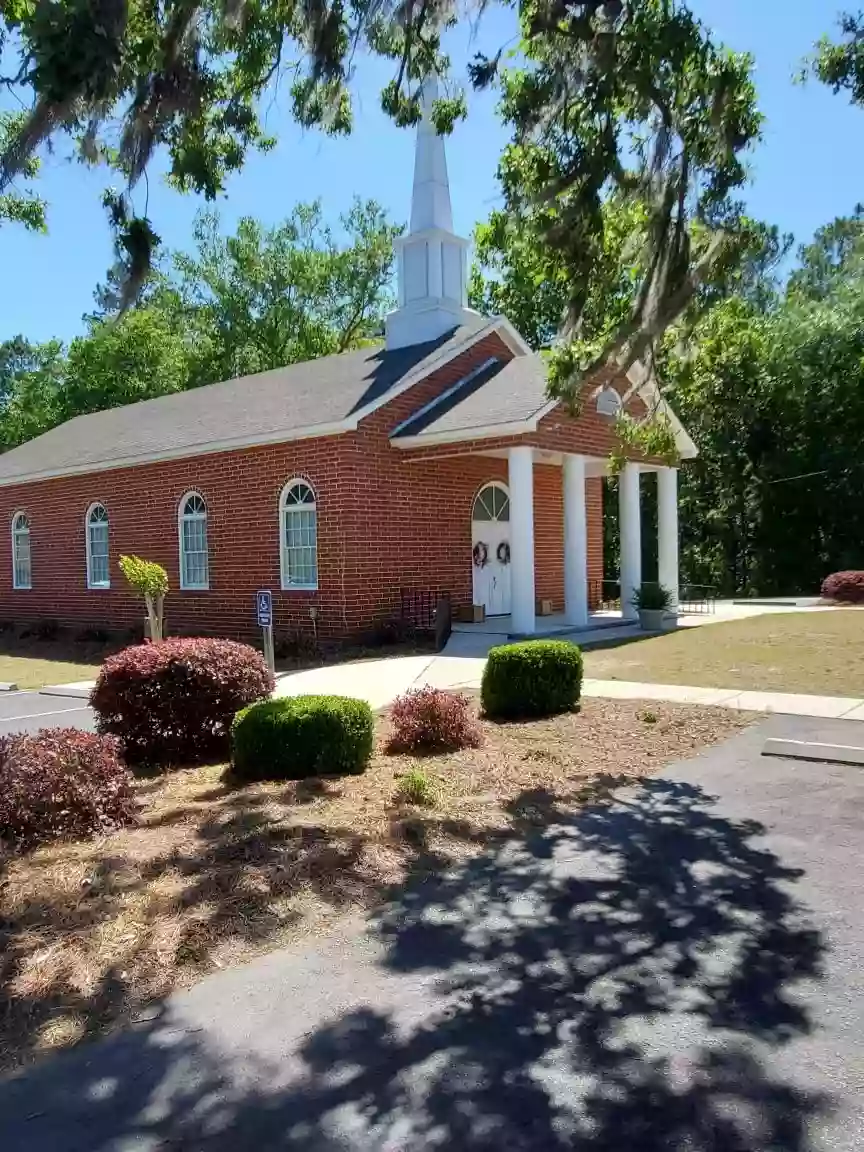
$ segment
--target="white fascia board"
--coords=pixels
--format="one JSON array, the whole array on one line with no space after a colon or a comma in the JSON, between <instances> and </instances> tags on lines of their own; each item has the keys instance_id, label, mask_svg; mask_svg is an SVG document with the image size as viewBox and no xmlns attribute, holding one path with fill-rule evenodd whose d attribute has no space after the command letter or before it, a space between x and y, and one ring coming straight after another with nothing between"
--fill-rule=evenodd
<instances>
[{"instance_id":1,"label":"white fascia board","mask_svg":"<svg viewBox=\"0 0 864 1152\"><path fill-rule=\"evenodd\" d=\"M132 467L137 467L160 462L243 450L249 448L304 440L342 434L356 430L356 419L280 432L272 432L256 437L242 437L189 446L182 446L107 460L38 471L11 477L0 477L0 487L10 487L37 481L102 472Z\"/></svg>"},{"instance_id":2,"label":"white fascia board","mask_svg":"<svg viewBox=\"0 0 864 1152\"><path fill-rule=\"evenodd\" d=\"M434 446L474 441L475 440L533 433L537 431L536 416L526 421L515 421L476 428L453 429L437 433L419 434L412 436L402 436L391 440L392 446L403 449Z\"/></svg>"}]
</instances>

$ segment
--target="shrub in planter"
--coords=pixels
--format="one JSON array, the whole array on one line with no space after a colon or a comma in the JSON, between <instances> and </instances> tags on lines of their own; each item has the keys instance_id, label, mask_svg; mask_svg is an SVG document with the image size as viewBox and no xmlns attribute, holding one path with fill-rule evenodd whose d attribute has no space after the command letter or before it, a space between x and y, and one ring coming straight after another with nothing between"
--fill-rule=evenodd
<instances>
[{"instance_id":1,"label":"shrub in planter","mask_svg":"<svg viewBox=\"0 0 864 1152\"><path fill-rule=\"evenodd\" d=\"M826 599L847 603L864 603L864 571L848 570L831 574L823 582L821 588L821 596Z\"/></svg>"},{"instance_id":2,"label":"shrub in planter","mask_svg":"<svg viewBox=\"0 0 864 1152\"><path fill-rule=\"evenodd\" d=\"M392 731L388 744L388 750L395 752L429 750L453 750L480 745L482 738L480 729L471 712L469 702L464 696L429 687L407 692L394 700L390 709Z\"/></svg>"},{"instance_id":3,"label":"shrub in planter","mask_svg":"<svg viewBox=\"0 0 864 1152\"><path fill-rule=\"evenodd\" d=\"M238 710L271 694L275 682L261 654L249 646L228 640L174 638L157 643L130 647L105 661L91 696L99 732L120 737L128 763L185 764L227 758L230 748L230 726Z\"/></svg>"},{"instance_id":4,"label":"shrub in planter","mask_svg":"<svg viewBox=\"0 0 864 1152\"><path fill-rule=\"evenodd\" d=\"M522 642L493 648L489 653L482 680L481 696L484 712L492 718L513 718L550 715L575 709L580 699L582 676L582 656L579 647L564 641L543 640Z\"/></svg>"},{"instance_id":5,"label":"shrub in planter","mask_svg":"<svg viewBox=\"0 0 864 1152\"><path fill-rule=\"evenodd\" d=\"M255 704L238 712L232 728L232 773L239 780L295 780L321 775L362 773L367 765L374 745L374 717L367 702L347 697L320 695L278 698Z\"/></svg>"},{"instance_id":6,"label":"shrub in planter","mask_svg":"<svg viewBox=\"0 0 864 1152\"><path fill-rule=\"evenodd\" d=\"M136 806L130 773L119 757L119 745L115 739L73 729L43 729L33 734L21 734L0 738L0 836L22 850L60 838L84 837L134 823Z\"/></svg>"}]
</instances>

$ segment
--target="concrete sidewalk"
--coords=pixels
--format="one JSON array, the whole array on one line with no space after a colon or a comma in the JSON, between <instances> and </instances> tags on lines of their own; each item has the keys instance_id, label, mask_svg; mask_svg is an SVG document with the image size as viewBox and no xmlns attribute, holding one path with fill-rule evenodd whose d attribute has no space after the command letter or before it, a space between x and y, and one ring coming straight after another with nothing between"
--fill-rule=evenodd
<instances>
[{"instance_id":1,"label":"concrete sidewalk","mask_svg":"<svg viewBox=\"0 0 864 1152\"><path fill-rule=\"evenodd\" d=\"M355 696L367 700L373 708L382 708L403 692L428 685L445 689L478 689L486 660L481 657L443 656L394 658L318 668L281 677L276 686L276 696L325 693ZM582 694L587 697L652 701L713 706L760 713L774 713L817 718L864 720L864 698L839 697L760 691L746 691L739 688L715 688L609 680L585 679Z\"/></svg>"},{"instance_id":2,"label":"concrete sidewalk","mask_svg":"<svg viewBox=\"0 0 864 1152\"><path fill-rule=\"evenodd\" d=\"M320 667L278 676L274 695L330 694L356 697L365 700L375 709L384 708L396 697L413 688L428 686L444 689L479 690L486 655L428 655L368 660ZM627 700L642 700L721 707L750 712L830 719L864 720L864 698L824 696L805 694L636 682L589 679L583 681L583 696ZM42 689L41 694L86 699L92 686L85 682Z\"/></svg>"}]
</instances>

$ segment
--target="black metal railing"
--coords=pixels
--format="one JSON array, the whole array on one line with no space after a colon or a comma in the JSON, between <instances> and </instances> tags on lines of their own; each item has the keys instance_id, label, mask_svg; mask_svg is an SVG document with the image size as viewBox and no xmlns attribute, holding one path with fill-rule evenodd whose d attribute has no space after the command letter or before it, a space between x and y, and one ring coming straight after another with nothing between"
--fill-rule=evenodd
<instances>
[{"instance_id":1,"label":"black metal railing","mask_svg":"<svg viewBox=\"0 0 864 1152\"><path fill-rule=\"evenodd\" d=\"M679 588L679 597L678 608L680 612L691 614L713 614L716 608L717 590L714 586L686 583L682 583ZM621 610L620 581L592 579L588 581L588 598L589 610L593 612L615 610Z\"/></svg>"},{"instance_id":2,"label":"black metal railing","mask_svg":"<svg viewBox=\"0 0 864 1152\"><path fill-rule=\"evenodd\" d=\"M403 633L410 635L434 635L437 650L443 648L449 638L452 626L452 612L449 592L435 589L426 589L402 588L400 592L400 616Z\"/></svg>"},{"instance_id":3,"label":"black metal railing","mask_svg":"<svg viewBox=\"0 0 864 1152\"><path fill-rule=\"evenodd\" d=\"M679 585L679 611L690 614L714 614L716 606L717 590L715 586L686 583Z\"/></svg>"}]
</instances>

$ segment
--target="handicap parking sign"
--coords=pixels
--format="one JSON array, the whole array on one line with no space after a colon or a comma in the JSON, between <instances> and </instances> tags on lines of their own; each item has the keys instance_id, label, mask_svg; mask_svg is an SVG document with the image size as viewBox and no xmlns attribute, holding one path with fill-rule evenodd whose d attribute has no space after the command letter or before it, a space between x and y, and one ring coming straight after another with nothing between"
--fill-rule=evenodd
<instances>
[{"instance_id":1,"label":"handicap parking sign","mask_svg":"<svg viewBox=\"0 0 864 1152\"><path fill-rule=\"evenodd\" d=\"M257 603L257 613L258 625L263 628L267 628L272 627L273 620L272 613L272 593L268 590L257 591L256 599Z\"/></svg>"}]
</instances>

